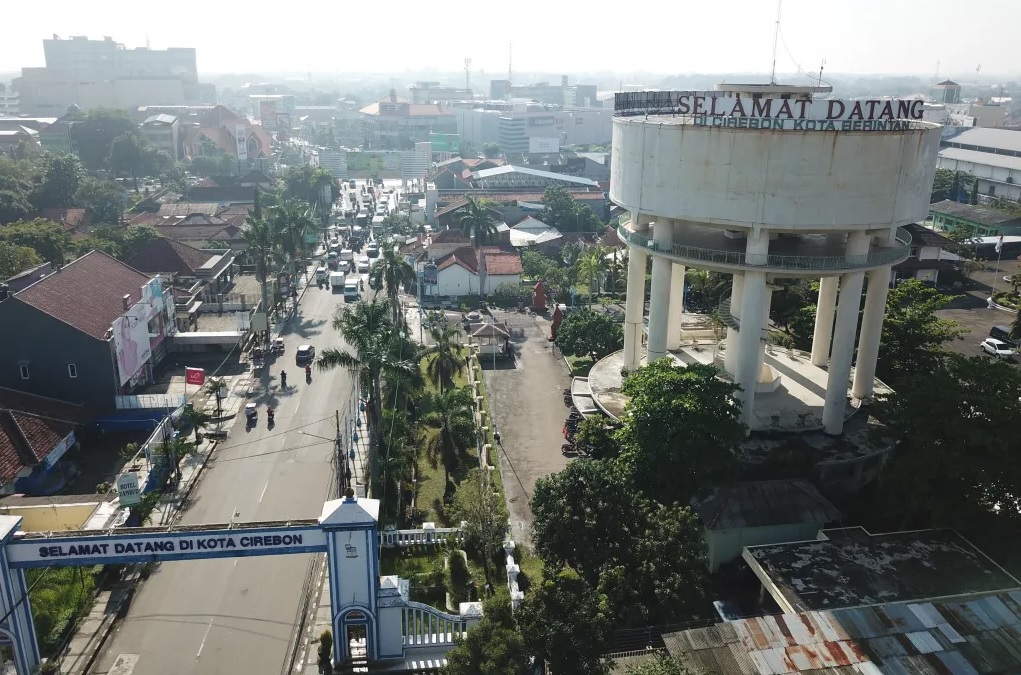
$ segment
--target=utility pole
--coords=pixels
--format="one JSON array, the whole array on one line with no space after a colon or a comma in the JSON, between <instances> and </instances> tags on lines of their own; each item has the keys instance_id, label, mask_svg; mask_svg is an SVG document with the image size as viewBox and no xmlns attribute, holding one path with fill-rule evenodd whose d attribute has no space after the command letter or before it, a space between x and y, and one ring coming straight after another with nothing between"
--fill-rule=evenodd
<instances>
[{"instance_id":1,"label":"utility pole","mask_svg":"<svg viewBox=\"0 0 1021 675\"><path fill-rule=\"evenodd\" d=\"M341 465L346 465L346 459L343 455L342 446L343 448L343 438L341 430L339 409L335 411L336 429L335 451L338 491L338 495L343 494L345 486L344 483L344 472Z\"/></svg>"}]
</instances>

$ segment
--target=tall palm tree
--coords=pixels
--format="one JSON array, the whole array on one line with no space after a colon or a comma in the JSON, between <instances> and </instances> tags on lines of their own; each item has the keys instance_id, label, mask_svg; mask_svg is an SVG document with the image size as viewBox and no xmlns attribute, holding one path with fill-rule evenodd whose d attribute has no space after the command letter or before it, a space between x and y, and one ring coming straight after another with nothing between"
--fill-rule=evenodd
<instances>
[{"instance_id":1,"label":"tall palm tree","mask_svg":"<svg viewBox=\"0 0 1021 675\"><path fill-rule=\"evenodd\" d=\"M261 283L262 305L268 320L270 312L270 306L268 289L269 269L270 261L280 241L279 233L267 219L249 217L247 227L243 233L243 237L252 256L254 256L256 268L256 278Z\"/></svg>"},{"instance_id":2,"label":"tall palm tree","mask_svg":"<svg viewBox=\"0 0 1021 675\"><path fill-rule=\"evenodd\" d=\"M284 252L291 263L296 258L302 261L301 265L298 269L304 268L305 251L307 246L305 237L308 232L317 229L308 204L296 199L289 199L276 206L270 208L272 223L280 237Z\"/></svg>"},{"instance_id":3,"label":"tall palm tree","mask_svg":"<svg viewBox=\"0 0 1021 675\"><path fill-rule=\"evenodd\" d=\"M333 319L333 326L351 347L350 351L337 348L324 349L317 360L317 368L321 371L343 368L355 371L368 392L369 472L371 494L378 494L378 450L381 436L382 402L382 382L384 377L393 383L412 378L417 370L417 363L401 358L401 353L396 350L395 327L391 321L389 303L385 301L359 302L353 309L339 312Z\"/></svg>"},{"instance_id":4,"label":"tall palm tree","mask_svg":"<svg viewBox=\"0 0 1021 675\"><path fill-rule=\"evenodd\" d=\"M441 393L434 393L426 399L426 413L422 419L422 423L437 430L436 434L431 436L426 448L432 458L443 463L445 482L445 490L450 490L450 473L457 470L465 453L475 444L477 431L474 419L471 391L466 386Z\"/></svg>"},{"instance_id":5,"label":"tall palm tree","mask_svg":"<svg viewBox=\"0 0 1021 675\"><path fill-rule=\"evenodd\" d=\"M577 272L579 279L585 281L589 305L591 305L593 283L597 280L603 269L605 261L603 255L603 251L601 247L597 245L593 250L582 255L577 262Z\"/></svg>"},{"instance_id":6,"label":"tall palm tree","mask_svg":"<svg viewBox=\"0 0 1021 675\"><path fill-rule=\"evenodd\" d=\"M485 299L486 277L486 269L483 248L487 243L495 241L497 234L497 225L489 211L486 202L469 196L466 204L459 217L458 222L461 232L472 239L479 270L480 297Z\"/></svg>"},{"instance_id":7,"label":"tall palm tree","mask_svg":"<svg viewBox=\"0 0 1021 675\"><path fill-rule=\"evenodd\" d=\"M414 269L400 253L391 246L384 246L380 256L370 273L370 284L375 288L384 290L391 307L393 326L401 326L403 317L400 312L399 294L403 286L415 283L416 279L416 273Z\"/></svg>"},{"instance_id":8,"label":"tall palm tree","mask_svg":"<svg viewBox=\"0 0 1021 675\"><path fill-rule=\"evenodd\" d=\"M447 384L453 384L454 377L464 369L466 364L461 355L460 345L454 339L458 332L456 328L445 325L441 325L430 328L430 336L435 344L426 349L424 354L427 359L426 373L430 380L439 387L442 393L445 389Z\"/></svg>"},{"instance_id":9,"label":"tall palm tree","mask_svg":"<svg viewBox=\"0 0 1021 675\"><path fill-rule=\"evenodd\" d=\"M308 201L312 206L314 213L318 215L322 226L328 225L332 204L336 196L339 192L336 187L337 181L327 169L319 168L312 172L309 185L311 192ZM325 192L328 186L329 193Z\"/></svg>"}]
</instances>

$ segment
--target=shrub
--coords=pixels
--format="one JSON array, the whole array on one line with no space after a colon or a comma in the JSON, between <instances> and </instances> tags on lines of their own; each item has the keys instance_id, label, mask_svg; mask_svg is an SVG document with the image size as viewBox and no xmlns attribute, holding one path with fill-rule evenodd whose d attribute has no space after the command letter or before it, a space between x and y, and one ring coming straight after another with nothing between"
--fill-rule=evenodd
<instances>
[{"instance_id":1,"label":"shrub","mask_svg":"<svg viewBox=\"0 0 1021 675\"><path fill-rule=\"evenodd\" d=\"M530 304L533 291L534 290L522 284L506 283L502 283L491 293L490 298L491 302L499 307L506 308L516 308L519 303Z\"/></svg>"},{"instance_id":2,"label":"shrub","mask_svg":"<svg viewBox=\"0 0 1021 675\"><path fill-rule=\"evenodd\" d=\"M455 603L468 601L468 589L471 582L471 574L466 562L464 554L460 551L455 551L450 554L446 574L446 586Z\"/></svg>"}]
</instances>

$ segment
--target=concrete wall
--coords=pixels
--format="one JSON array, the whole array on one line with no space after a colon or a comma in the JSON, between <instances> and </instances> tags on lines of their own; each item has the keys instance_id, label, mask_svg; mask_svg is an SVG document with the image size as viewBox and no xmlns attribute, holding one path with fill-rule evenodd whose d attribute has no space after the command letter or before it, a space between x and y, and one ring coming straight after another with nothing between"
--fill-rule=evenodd
<instances>
[{"instance_id":1,"label":"concrete wall","mask_svg":"<svg viewBox=\"0 0 1021 675\"><path fill-rule=\"evenodd\" d=\"M486 293L493 293L501 284L508 283L516 285L520 285L520 275L487 275L486 280Z\"/></svg>"},{"instance_id":2,"label":"concrete wall","mask_svg":"<svg viewBox=\"0 0 1021 675\"><path fill-rule=\"evenodd\" d=\"M111 342L97 340L29 306L14 297L0 302L0 326L17 326L17 330L5 332L5 337L0 340L0 386L73 403L85 404L102 409L112 409L117 391ZM29 380L21 379L19 365L23 361L29 365ZM78 378L69 377L67 363L75 363Z\"/></svg>"},{"instance_id":3,"label":"concrete wall","mask_svg":"<svg viewBox=\"0 0 1021 675\"><path fill-rule=\"evenodd\" d=\"M703 538L707 546L707 561L711 572L715 572L721 565L739 558L744 547L802 541L814 539L824 523L808 523L728 530L708 530L703 527Z\"/></svg>"},{"instance_id":4,"label":"concrete wall","mask_svg":"<svg viewBox=\"0 0 1021 675\"><path fill-rule=\"evenodd\" d=\"M439 271L437 275L437 285L430 288L430 295L447 296L459 296L479 293L479 283L478 276L470 273L459 265L452 266Z\"/></svg>"},{"instance_id":5,"label":"concrete wall","mask_svg":"<svg viewBox=\"0 0 1021 675\"><path fill-rule=\"evenodd\" d=\"M1021 170L1011 169L1004 167L993 166L986 164L939 157L937 163L938 167L955 171L960 171L975 176L979 182L979 193L987 195L991 185L995 185L995 196L1015 200L1021 198ZM991 158L996 157L990 153Z\"/></svg>"},{"instance_id":6,"label":"concrete wall","mask_svg":"<svg viewBox=\"0 0 1021 675\"><path fill-rule=\"evenodd\" d=\"M89 497L83 496L83 503L22 506L0 506L0 515L20 516L24 519L20 529L27 532L63 531L80 529L87 522L98 506L98 502L88 502Z\"/></svg>"},{"instance_id":7,"label":"concrete wall","mask_svg":"<svg viewBox=\"0 0 1021 675\"><path fill-rule=\"evenodd\" d=\"M926 219L940 138L940 127L919 122L904 131L818 131L772 130L706 127L685 123L685 118L659 117L617 117L614 122L610 199L624 208L680 219L736 227L759 225L779 230L825 231L908 224Z\"/></svg>"}]
</instances>

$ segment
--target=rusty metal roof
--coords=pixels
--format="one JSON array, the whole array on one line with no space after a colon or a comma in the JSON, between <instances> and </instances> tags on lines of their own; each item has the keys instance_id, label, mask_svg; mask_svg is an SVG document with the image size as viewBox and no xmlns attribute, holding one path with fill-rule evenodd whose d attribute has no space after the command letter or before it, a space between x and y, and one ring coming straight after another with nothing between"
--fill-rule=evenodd
<instances>
[{"instance_id":1,"label":"rusty metal roof","mask_svg":"<svg viewBox=\"0 0 1021 675\"><path fill-rule=\"evenodd\" d=\"M804 480L790 479L738 483L719 488L713 496L700 504L695 509L707 528L711 530L725 530L807 523L822 525L838 520L842 514L813 485Z\"/></svg>"},{"instance_id":2,"label":"rusty metal roof","mask_svg":"<svg viewBox=\"0 0 1021 675\"><path fill-rule=\"evenodd\" d=\"M662 636L668 651L695 673L728 675L848 674L861 675L953 675L1004 674L1021 672L1021 588L1006 592L962 597L947 601L890 603L873 607L759 617Z\"/></svg>"}]
</instances>

